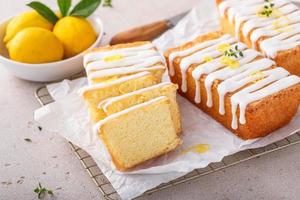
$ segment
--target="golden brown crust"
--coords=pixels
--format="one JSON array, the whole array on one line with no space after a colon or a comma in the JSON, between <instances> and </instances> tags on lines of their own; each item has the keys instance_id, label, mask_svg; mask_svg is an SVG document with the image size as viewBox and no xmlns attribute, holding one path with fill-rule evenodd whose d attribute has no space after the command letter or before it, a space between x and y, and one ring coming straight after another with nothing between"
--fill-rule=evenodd
<instances>
[{"instance_id":1,"label":"golden brown crust","mask_svg":"<svg viewBox=\"0 0 300 200\"><path fill-rule=\"evenodd\" d=\"M209 108L206 104L207 99L207 95L204 82L207 75L202 76L200 80L201 99L201 103L198 104L194 103L196 86L192 76L192 72L198 64L190 66L187 72L187 92L185 93L180 90L182 81L180 68L179 64L182 58L179 57L174 59L173 66L174 66L175 76L170 77L172 82L179 84L179 93L216 120L228 129L243 139L251 139L265 136L290 122L297 112L300 101L300 84L293 86L274 94L255 102L249 104L246 109L246 119L247 123L243 125L239 125L239 129L235 130L231 128L232 117L231 110L231 104L230 99L233 93L229 93L225 95L225 115L219 115L219 96L217 91L217 87L222 82L217 79L212 86L212 91L213 107ZM237 112L237 116L239 116L239 109ZM262 57L258 57L255 59L259 59Z\"/></svg>"},{"instance_id":2,"label":"golden brown crust","mask_svg":"<svg viewBox=\"0 0 300 200\"><path fill-rule=\"evenodd\" d=\"M278 66L284 66L284 68L288 70L291 73L300 76L300 46L297 47L286 51L281 51L277 53L277 55L274 59Z\"/></svg>"},{"instance_id":3,"label":"golden brown crust","mask_svg":"<svg viewBox=\"0 0 300 200\"><path fill-rule=\"evenodd\" d=\"M216 3L217 5L221 3L223 0L216 0Z\"/></svg>"}]
</instances>

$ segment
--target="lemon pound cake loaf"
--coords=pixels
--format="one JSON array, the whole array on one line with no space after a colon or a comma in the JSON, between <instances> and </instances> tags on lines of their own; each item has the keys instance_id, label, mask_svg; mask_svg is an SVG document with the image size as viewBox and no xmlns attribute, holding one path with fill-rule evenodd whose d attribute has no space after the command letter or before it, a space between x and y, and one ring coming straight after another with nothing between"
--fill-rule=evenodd
<instances>
[{"instance_id":1,"label":"lemon pound cake loaf","mask_svg":"<svg viewBox=\"0 0 300 200\"><path fill-rule=\"evenodd\" d=\"M172 119L171 103L168 97L161 96L123 110L119 112L115 113L100 121L95 125L95 129L104 142L111 156L113 162L117 169L121 171L125 171L143 162L164 154L174 149L181 144L181 139L178 137L174 123Z\"/></svg>"},{"instance_id":2,"label":"lemon pound cake loaf","mask_svg":"<svg viewBox=\"0 0 300 200\"><path fill-rule=\"evenodd\" d=\"M232 34L239 40L247 44L247 46L255 49L261 52L266 56L276 61L277 65L283 67L293 74L300 76L300 9L288 0L239 0L217 0L218 7L221 17L221 24L224 32Z\"/></svg>"},{"instance_id":3,"label":"lemon pound cake loaf","mask_svg":"<svg viewBox=\"0 0 300 200\"><path fill-rule=\"evenodd\" d=\"M102 47L94 50L88 53L84 57L84 65L87 73L88 79L91 84L107 81L140 72L148 71L152 73L159 83L166 68L163 57L161 56L152 43L148 42L135 42L137 43L122 44L111 46Z\"/></svg>"},{"instance_id":4,"label":"lemon pound cake loaf","mask_svg":"<svg viewBox=\"0 0 300 200\"><path fill-rule=\"evenodd\" d=\"M194 40L183 45L169 50L164 53L168 64L171 80L179 85L179 92L197 106L210 115L219 122L238 136L244 139L249 139L261 137L266 135L290 122L297 112L300 101L300 78L295 75L290 75L288 71L280 67L276 67L275 62L262 56L259 52L247 48L245 44L238 42L230 35L223 35L219 32L213 32L199 37Z\"/></svg>"}]
</instances>

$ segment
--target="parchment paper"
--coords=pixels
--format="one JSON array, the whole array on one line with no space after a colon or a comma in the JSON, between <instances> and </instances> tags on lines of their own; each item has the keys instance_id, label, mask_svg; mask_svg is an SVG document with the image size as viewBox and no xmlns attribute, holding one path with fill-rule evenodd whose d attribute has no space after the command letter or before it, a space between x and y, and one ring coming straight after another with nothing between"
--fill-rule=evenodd
<instances>
[{"instance_id":1,"label":"parchment paper","mask_svg":"<svg viewBox=\"0 0 300 200\"><path fill-rule=\"evenodd\" d=\"M300 130L300 111L291 123L285 127L264 138L253 140L244 141L240 139L216 122L214 120L183 98L178 96L179 105L181 109L183 129L182 139L184 141L182 146L175 151L152 161L146 163L130 172L122 173L116 170L104 146L96 133L93 133L92 128L84 101L78 94L77 90L88 83L85 77L72 81L66 80L60 83L48 85L48 89L55 102L41 108L35 111L35 120L39 122L43 128L56 133L60 135L86 151L92 156L105 175L119 194L124 199L131 199L156 186L162 183L171 181L197 168L201 168L206 167L209 163L221 161L226 156L245 149L261 147L282 139ZM175 28L167 32L154 42L161 51L196 37L201 33L203 33L218 29L218 17L214 1L200 0L198 6L193 9ZM194 151L191 147L197 145L205 148L200 151Z\"/></svg>"}]
</instances>

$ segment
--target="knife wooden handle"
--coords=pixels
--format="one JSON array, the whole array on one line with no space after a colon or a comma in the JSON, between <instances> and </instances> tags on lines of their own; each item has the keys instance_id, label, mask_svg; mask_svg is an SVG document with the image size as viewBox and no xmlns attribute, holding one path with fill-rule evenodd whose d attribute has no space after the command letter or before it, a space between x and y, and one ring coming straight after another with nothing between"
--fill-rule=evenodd
<instances>
[{"instance_id":1,"label":"knife wooden handle","mask_svg":"<svg viewBox=\"0 0 300 200\"><path fill-rule=\"evenodd\" d=\"M127 31L119 33L112 38L110 42L111 45L123 43L127 43L139 41L143 41L152 40L157 37L164 32L169 28L169 24L167 20L162 20L164 21L160 21L149 24L131 29Z\"/></svg>"}]
</instances>

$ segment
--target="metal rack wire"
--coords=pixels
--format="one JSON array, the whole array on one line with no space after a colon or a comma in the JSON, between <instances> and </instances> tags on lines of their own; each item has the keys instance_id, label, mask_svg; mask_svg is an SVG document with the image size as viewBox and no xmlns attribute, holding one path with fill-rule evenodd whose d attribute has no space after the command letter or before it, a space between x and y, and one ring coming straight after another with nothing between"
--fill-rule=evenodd
<instances>
[{"instance_id":1,"label":"metal rack wire","mask_svg":"<svg viewBox=\"0 0 300 200\"><path fill-rule=\"evenodd\" d=\"M278 142L272 144L265 147L255 149L251 149L239 152L233 155L225 157L221 162L217 163L213 163L206 167L207 168L197 169L191 172L184 176L170 182L162 184L144 193L143 195L151 194L170 187L180 184L185 183L198 178L215 172L235 165L260 156L297 144L300 143L300 133L297 133L289 137ZM83 150L73 144L69 142L74 152L93 181L102 194L104 198L110 200L121 199L106 177L103 174L99 168L90 155ZM49 94L46 87L44 86L37 89L35 95L38 101L42 105L46 105L54 101Z\"/></svg>"}]
</instances>

